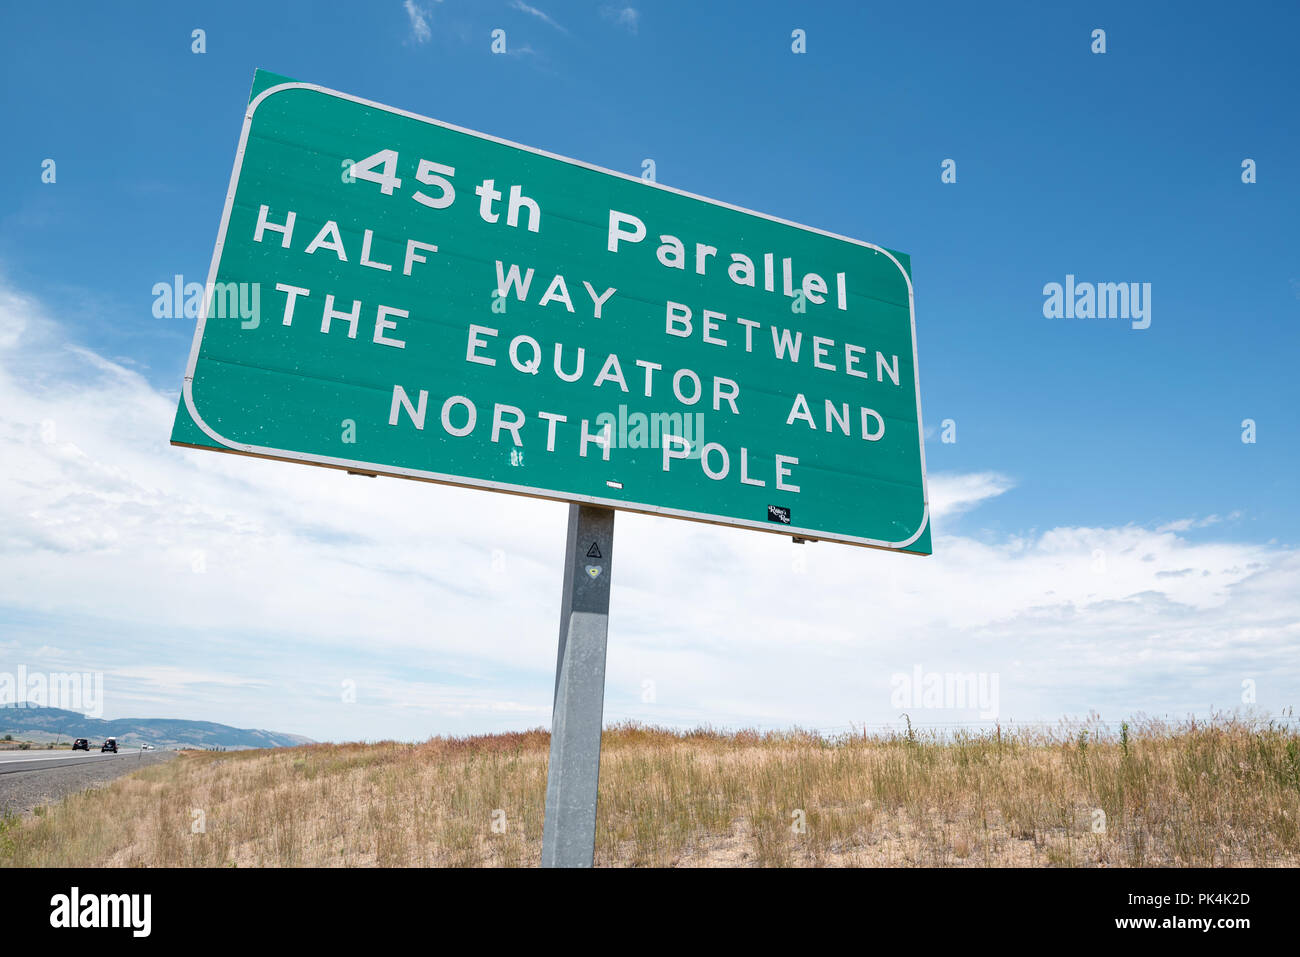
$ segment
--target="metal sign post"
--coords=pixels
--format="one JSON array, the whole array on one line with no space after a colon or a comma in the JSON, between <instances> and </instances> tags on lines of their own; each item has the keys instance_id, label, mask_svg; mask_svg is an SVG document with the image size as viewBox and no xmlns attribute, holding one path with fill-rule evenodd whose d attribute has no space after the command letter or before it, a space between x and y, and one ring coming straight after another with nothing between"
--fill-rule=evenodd
<instances>
[{"instance_id":1,"label":"metal sign post","mask_svg":"<svg viewBox=\"0 0 1300 957\"><path fill-rule=\"evenodd\" d=\"M570 504L558 650L542 852L542 867L592 867L594 855L611 572L614 509Z\"/></svg>"}]
</instances>

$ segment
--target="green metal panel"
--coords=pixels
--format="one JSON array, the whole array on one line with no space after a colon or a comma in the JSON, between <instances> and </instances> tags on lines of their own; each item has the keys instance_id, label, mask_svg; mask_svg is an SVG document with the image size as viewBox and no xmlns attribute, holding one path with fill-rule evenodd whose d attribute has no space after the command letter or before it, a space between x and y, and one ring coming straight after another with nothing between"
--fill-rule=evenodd
<instances>
[{"instance_id":1,"label":"green metal panel","mask_svg":"<svg viewBox=\"0 0 1300 957\"><path fill-rule=\"evenodd\" d=\"M182 444L706 520L798 536L930 553L909 260L905 255L715 202L259 71L256 78L209 279L207 318L200 322L171 441ZM363 177L348 182L349 164L384 150L396 151L391 193ZM417 190L436 200L444 191L416 178L422 159L453 169L454 202L436 209L413 199ZM458 395L474 405L477 423L467 435L456 436L443 426L443 403ZM534 272L526 299L497 296L497 262ZM646 238L609 250L611 209L644 222ZM664 460L664 440L648 447L656 424L691 441L691 457ZM522 206L515 227L506 222L511 186L538 205L537 231ZM355 339L342 318L321 329L327 294L344 314L360 303ZM690 337L669 334L669 302L691 309ZM685 268L666 266L659 256L664 234L682 240ZM487 179L504 195L485 219L475 189ZM262 205L269 224L294 222L287 249L281 233L267 229L254 241ZM226 284L242 284L246 308L257 293L258 315L241 314ZM583 349L583 374L570 383L554 370L557 343L570 376ZM583 420L592 434L610 427L610 449L580 439ZM296 298L290 320L279 284L311 290ZM399 386L413 410L426 393L423 429L395 393ZM562 275L573 311L558 296L539 302ZM522 335L540 346L537 364L526 340L512 363L509 346ZM798 359L778 355L774 339L799 343ZM452 430L467 424L464 402L449 409ZM613 287L598 319L585 280L598 296ZM747 278L733 252L754 262L753 286ZM764 255L772 254L773 290L765 288ZM516 433L493 427L498 405L503 426L524 418ZM785 294L784 259L790 259L794 297ZM361 263L366 230L370 231L369 263ZM668 441L673 454L685 454L685 442Z\"/></svg>"}]
</instances>

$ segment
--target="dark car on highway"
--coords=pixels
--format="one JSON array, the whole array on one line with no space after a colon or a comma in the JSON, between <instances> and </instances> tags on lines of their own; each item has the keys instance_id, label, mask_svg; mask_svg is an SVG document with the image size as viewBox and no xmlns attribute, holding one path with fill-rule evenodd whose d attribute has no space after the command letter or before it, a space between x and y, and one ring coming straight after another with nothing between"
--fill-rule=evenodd
<instances>
[{"instance_id":1,"label":"dark car on highway","mask_svg":"<svg viewBox=\"0 0 1300 957\"><path fill-rule=\"evenodd\" d=\"M101 752L110 752L117 753L118 749L118 746L115 738L110 737L105 740L101 748Z\"/></svg>"},{"instance_id":2,"label":"dark car on highway","mask_svg":"<svg viewBox=\"0 0 1300 957\"><path fill-rule=\"evenodd\" d=\"M72 745L72 750L82 750L89 751L89 744L88 739L82 738L77 738Z\"/></svg>"}]
</instances>

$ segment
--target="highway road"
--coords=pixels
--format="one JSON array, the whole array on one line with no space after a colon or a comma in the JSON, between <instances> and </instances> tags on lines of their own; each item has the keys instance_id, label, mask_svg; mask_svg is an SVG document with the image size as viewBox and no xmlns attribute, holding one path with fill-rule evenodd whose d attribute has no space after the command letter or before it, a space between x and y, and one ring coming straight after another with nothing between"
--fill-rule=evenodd
<instances>
[{"instance_id":1,"label":"highway road","mask_svg":"<svg viewBox=\"0 0 1300 957\"><path fill-rule=\"evenodd\" d=\"M32 750L10 750L0 751L0 774L28 771L40 771L93 762L123 761L138 756L142 753L138 748L123 748L117 753L102 753L94 746L90 752L59 750L48 751Z\"/></svg>"}]
</instances>

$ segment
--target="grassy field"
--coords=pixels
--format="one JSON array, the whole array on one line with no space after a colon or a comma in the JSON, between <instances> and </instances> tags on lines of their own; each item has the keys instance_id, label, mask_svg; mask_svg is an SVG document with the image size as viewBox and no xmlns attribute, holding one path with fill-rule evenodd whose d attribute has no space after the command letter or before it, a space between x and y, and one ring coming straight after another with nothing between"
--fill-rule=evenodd
<instances>
[{"instance_id":1,"label":"grassy field","mask_svg":"<svg viewBox=\"0 0 1300 957\"><path fill-rule=\"evenodd\" d=\"M940 740L919 734L829 740L805 734L674 732L632 725L604 733L596 864L610 866L1066 866L1299 865L1300 861L1300 734L1227 717L1207 725L1138 723L1118 736L1099 737L1094 728L1064 726L1054 733L980 734ZM548 749L548 734L536 732L402 743L319 745L269 751L191 752L29 816L0 822L0 866L531 866L539 861Z\"/></svg>"}]
</instances>

